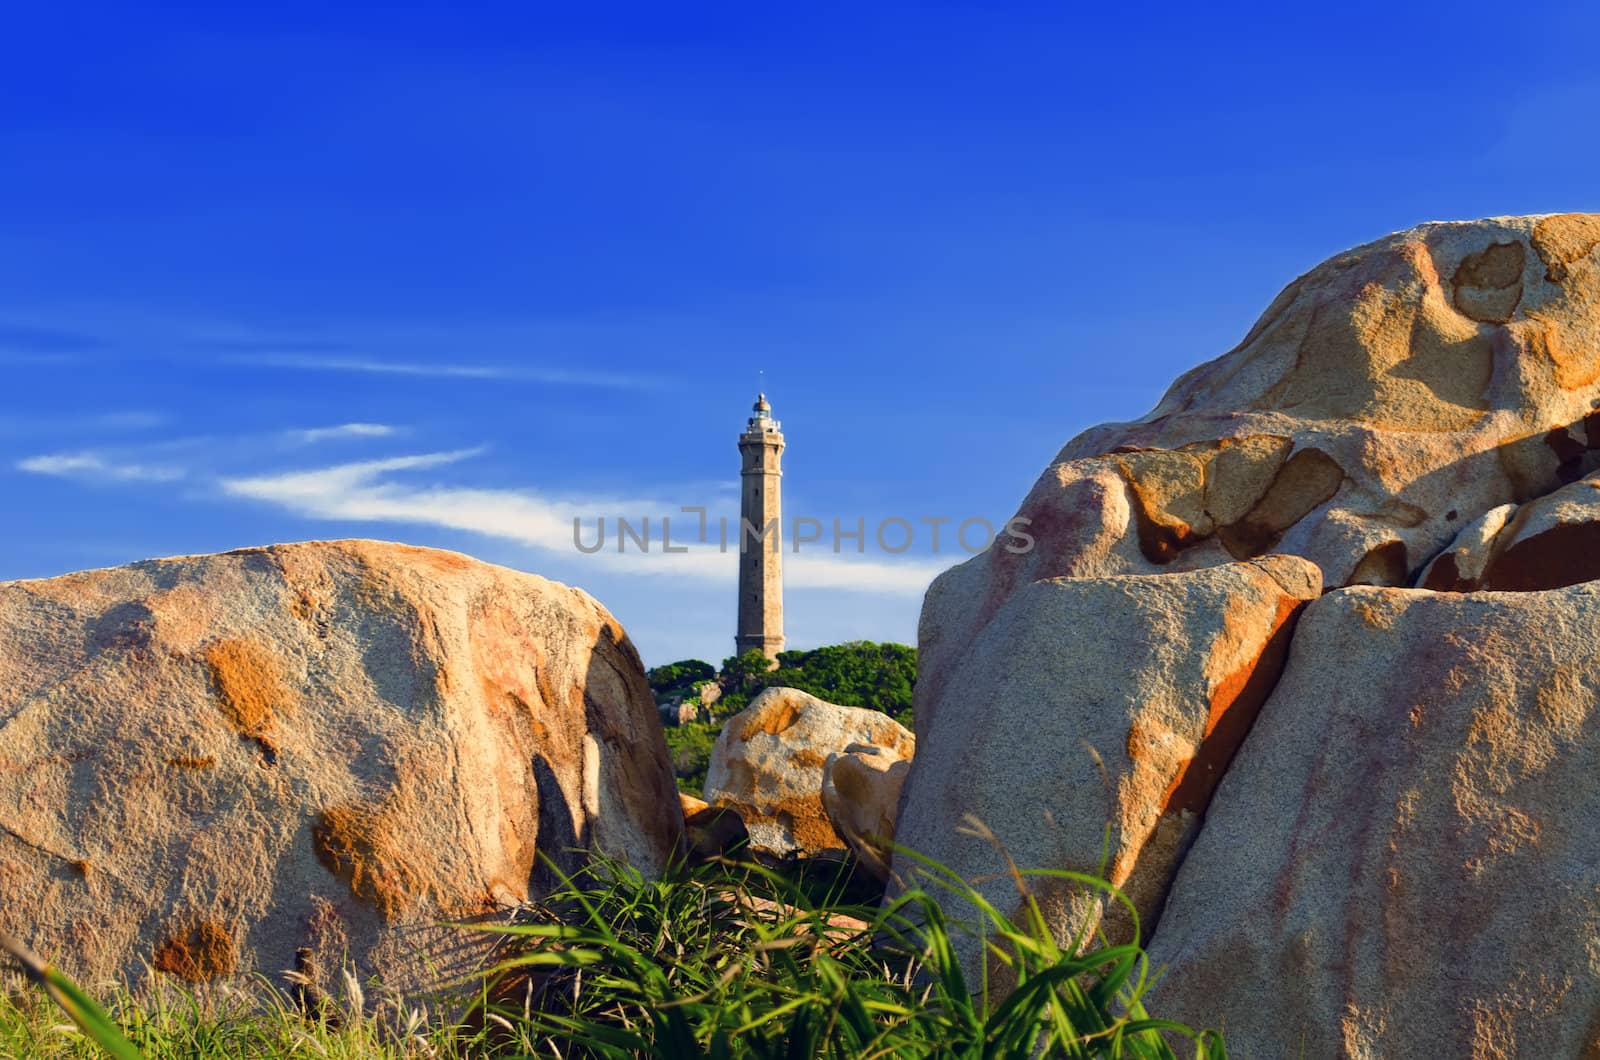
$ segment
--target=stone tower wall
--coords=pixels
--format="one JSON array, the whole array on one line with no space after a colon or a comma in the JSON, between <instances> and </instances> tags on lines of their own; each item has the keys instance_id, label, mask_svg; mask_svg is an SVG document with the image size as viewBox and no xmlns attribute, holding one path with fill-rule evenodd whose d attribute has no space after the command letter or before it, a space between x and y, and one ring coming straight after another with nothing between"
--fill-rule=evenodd
<instances>
[{"instance_id":1,"label":"stone tower wall","mask_svg":"<svg viewBox=\"0 0 1600 1060\"><path fill-rule=\"evenodd\" d=\"M740 549L736 644L739 655L755 647L773 659L783 647L781 506L780 493L781 472L780 459L785 444L782 434L776 431L747 430L738 440L742 459ZM764 541L753 536L769 526ZM755 529L753 534L745 530L745 523Z\"/></svg>"}]
</instances>

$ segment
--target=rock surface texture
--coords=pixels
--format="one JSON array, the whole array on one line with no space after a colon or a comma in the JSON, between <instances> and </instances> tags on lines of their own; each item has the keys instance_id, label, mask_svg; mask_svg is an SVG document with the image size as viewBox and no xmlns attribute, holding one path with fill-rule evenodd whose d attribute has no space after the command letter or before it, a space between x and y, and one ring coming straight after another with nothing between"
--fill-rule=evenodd
<instances>
[{"instance_id":1,"label":"rock surface texture","mask_svg":"<svg viewBox=\"0 0 1600 1060\"><path fill-rule=\"evenodd\" d=\"M834 829L822 804L823 770L829 756L856 744L875 744L900 757L911 758L915 746L912 734L881 711L834 705L792 688L767 688L743 711L726 721L713 750L704 791L712 807L734 809L744 822L752 849L773 856L841 854L847 845Z\"/></svg>"},{"instance_id":2,"label":"rock surface texture","mask_svg":"<svg viewBox=\"0 0 1600 1060\"><path fill-rule=\"evenodd\" d=\"M1320 590L1319 568L1301 558L1278 556L1181 573L1038 581L1011 597L970 646L935 703L935 720L921 738L896 841L969 879L989 878L978 890L1002 911L1018 904L1012 879L996 870L997 851L989 840L957 826L968 814L983 822L1018 865L1098 873L1106 850L1106 825L1111 824L1108 877L1132 897L1145 924L1151 923L1216 784L1281 670L1296 614ZM1047 889L1042 903L1065 937L1081 922L1082 911ZM981 709L981 723L966 712Z\"/></svg>"},{"instance_id":3,"label":"rock surface texture","mask_svg":"<svg viewBox=\"0 0 1600 1060\"><path fill-rule=\"evenodd\" d=\"M842 751L828 756L823 770L821 801L831 825L868 871L884 881L888 879L892 844L895 839L899 799L911 762L897 750L872 744L851 744Z\"/></svg>"},{"instance_id":4,"label":"rock surface texture","mask_svg":"<svg viewBox=\"0 0 1600 1060\"><path fill-rule=\"evenodd\" d=\"M237 973L298 969L315 980L336 974L344 961L403 989L472 961L473 944L433 923L492 914L538 892L541 854L570 865L578 848L599 848L649 870L661 867L679 842L683 818L641 661L615 621L595 600L575 589L450 553L360 541L292 545L150 562L45 580L0 584L0 904L7 927L81 977L139 976L142 964L196 983Z\"/></svg>"},{"instance_id":5,"label":"rock surface texture","mask_svg":"<svg viewBox=\"0 0 1600 1060\"><path fill-rule=\"evenodd\" d=\"M1424 225L1339 255L1294 282L1279 295L1237 348L1179 378L1154 411L1139 421L1092 428L1065 445L1019 508L1037 544L1025 552L996 547L939 577L928 591L919 632L918 732L934 720L930 707L959 656L1009 597L1037 580L1191 569L1277 552L1304 556L1321 566L1324 585L1404 585L1471 520L1498 506L1535 499L1596 469L1600 438L1600 258L1600 215L1565 215Z\"/></svg>"},{"instance_id":6,"label":"rock surface texture","mask_svg":"<svg viewBox=\"0 0 1600 1060\"><path fill-rule=\"evenodd\" d=\"M1297 629L1289 667L1213 800L1205 825L1179 874L1152 945L1152 963L1169 967L1150 1001L1153 1012L1223 1028L1231 1054L1243 1057L1591 1057L1600 1047L1600 637L1600 584L1546 592L1461 595L1371 588L1340 590L1308 607Z\"/></svg>"},{"instance_id":7,"label":"rock surface texture","mask_svg":"<svg viewBox=\"0 0 1600 1060\"><path fill-rule=\"evenodd\" d=\"M960 833L973 813L1024 867L1094 868L1101 830L1111 825L1110 875L1131 894L1168 974L1152 1008L1200 1024L1225 1023L1234 1056L1600 1056L1600 835L1590 835L1600 803L1595 741L1584 731L1597 695L1593 645L1600 644L1600 474L1600 215L1565 215L1424 225L1332 258L1287 287L1236 349L1183 375L1143 420L1094 428L1067 443L1020 505L1033 548L998 546L937 578L923 602L915 712L919 749L902 798L897 840L978 878L1004 868L987 842ZM1075 897L1037 888L1062 938L1090 911Z\"/></svg>"},{"instance_id":8,"label":"rock surface texture","mask_svg":"<svg viewBox=\"0 0 1600 1060\"><path fill-rule=\"evenodd\" d=\"M1423 588L1457 592L1490 591L1534 591L1566 586L1600 578L1600 476L1592 475L1521 506L1506 504L1491 510L1463 530L1449 547L1431 562L1418 581Z\"/></svg>"},{"instance_id":9,"label":"rock surface texture","mask_svg":"<svg viewBox=\"0 0 1600 1060\"><path fill-rule=\"evenodd\" d=\"M685 851L695 858L708 859L731 854L748 841L748 834L738 814L732 809L712 807L703 800L691 795L680 793L680 801L685 821Z\"/></svg>"}]
</instances>

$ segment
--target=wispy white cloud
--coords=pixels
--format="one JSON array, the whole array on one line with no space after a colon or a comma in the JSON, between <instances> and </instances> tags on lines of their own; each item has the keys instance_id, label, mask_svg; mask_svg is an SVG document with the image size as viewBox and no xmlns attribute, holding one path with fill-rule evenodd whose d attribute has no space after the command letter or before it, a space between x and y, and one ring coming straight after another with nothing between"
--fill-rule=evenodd
<instances>
[{"instance_id":1,"label":"wispy white cloud","mask_svg":"<svg viewBox=\"0 0 1600 1060\"><path fill-rule=\"evenodd\" d=\"M577 371L519 365L500 365L407 361L340 355L276 354L240 354L225 358L225 363L316 372L353 373L474 380L496 380L569 386L617 389L648 389L659 385L661 381L652 377L614 373Z\"/></svg>"},{"instance_id":2,"label":"wispy white cloud","mask_svg":"<svg viewBox=\"0 0 1600 1060\"><path fill-rule=\"evenodd\" d=\"M953 560L908 559L890 562L830 553L802 551L785 555L783 560L785 585L793 588L864 592L921 597L933 579L952 564Z\"/></svg>"},{"instance_id":3,"label":"wispy white cloud","mask_svg":"<svg viewBox=\"0 0 1600 1060\"><path fill-rule=\"evenodd\" d=\"M221 479L221 488L226 495L275 504L304 517L339 521L408 523L435 526L487 535L544 551L565 551L610 567L619 560L654 559L660 555L605 551L584 557L573 546L573 520L580 519L592 529L595 517L623 511L660 510L663 505L615 499L558 499L523 491L412 484L389 477L394 474L443 467L481 454L482 448L420 454L336 465L324 468ZM685 565L682 574L708 574L717 570L699 559ZM659 558L689 559L678 555Z\"/></svg>"},{"instance_id":4,"label":"wispy white cloud","mask_svg":"<svg viewBox=\"0 0 1600 1060\"><path fill-rule=\"evenodd\" d=\"M125 482L170 482L185 478L186 470L176 466L117 462L93 452L42 454L18 461L15 466L18 470L29 473L58 477L95 479Z\"/></svg>"},{"instance_id":5,"label":"wispy white cloud","mask_svg":"<svg viewBox=\"0 0 1600 1060\"><path fill-rule=\"evenodd\" d=\"M369 423L349 423L335 426L284 431L282 437L293 444L306 445L347 439L388 437L397 433L395 428L389 425Z\"/></svg>"},{"instance_id":6,"label":"wispy white cloud","mask_svg":"<svg viewBox=\"0 0 1600 1060\"><path fill-rule=\"evenodd\" d=\"M532 490L464 487L418 477L483 454L484 446L253 474L230 474L218 468L245 454L240 438L199 437L44 453L17 461L14 468L25 473L103 483L209 483L229 498L272 505L309 520L413 525L466 532L513 543L564 561L570 567L612 574L659 576L731 584L737 576L738 519L735 500L721 481L681 487L681 495L708 507L712 524L707 543L695 542L698 518L679 510L682 502L640 497L553 495ZM785 583L789 588L916 596L952 559L903 557L891 559L832 552L827 541L806 544L798 554L784 546ZM386 424L355 422L256 435L254 445L270 438L295 447L345 439L390 438L404 432ZM621 516L646 533L651 548L643 553L632 539L620 548L617 521ZM581 552L575 540L575 522L586 546L594 544L597 519L606 521L605 545L597 552ZM671 518L673 544L690 546L688 552L663 552L663 519ZM140 426L143 413L108 414L105 425ZM730 532L726 551L718 547L718 517L726 517Z\"/></svg>"},{"instance_id":7,"label":"wispy white cloud","mask_svg":"<svg viewBox=\"0 0 1600 1060\"><path fill-rule=\"evenodd\" d=\"M736 536L727 550L692 544L697 520L660 501L616 498L557 498L519 490L462 488L438 484L415 484L391 476L450 465L478 454L482 450L455 450L222 480L221 487L228 496L273 504L306 518L341 521L398 523L440 527L502 539L605 571L732 582L737 574ZM920 596L933 577L949 563L917 559L889 561L824 551L784 552L786 586L796 588ZM619 548L615 519L627 514L635 528L640 526L650 512L651 550L642 553L632 541ZM581 523L583 544L593 546L599 517L607 520L606 546L594 553L580 553L574 541L574 521ZM690 546L689 552L666 554L661 549L661 513L677 519L672 541Z\"/></svg>"},{"instance_id":8,"label":"wispy white cloud","mask_svg":"<svg viewBox=\"0 0 1600 1060\"><path fill-rule=\"evenodd\" d=\"M361 373L447 378L484 379L503 379L509 376L509 370L498 366L398 361L335 355L273 354L246 354L224 358L225 362L232 364L320 372Z\"/></svg>"}]
</instances>

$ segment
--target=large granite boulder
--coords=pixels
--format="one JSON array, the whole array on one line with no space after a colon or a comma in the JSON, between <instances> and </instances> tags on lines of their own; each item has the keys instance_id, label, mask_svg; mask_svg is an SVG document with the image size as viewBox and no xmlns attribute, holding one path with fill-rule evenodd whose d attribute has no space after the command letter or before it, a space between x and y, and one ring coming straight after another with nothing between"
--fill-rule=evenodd
<instances>
[{"instance_id":1,"label":"large granite boulder","mask_svg":"<svg viewBox=\"0 0 1600 1060\"><path fill-rule=\"evenodd\" d=\"M1009 599L969 648L940 691L933 724L922 733L897 826L897 842L974 881L988 902L1009 913L1019 899L994 841L1020 866L1106 874L1134 900L1146 929L1154 921L1173 875L1219 780L1281 670L1297 613L1321 589L1318 567L1302 558L1275 556L1196 571L1035 582ZM1075 889L1044 887L1038 897L1057 937L1067 941L1097 904ZM916 881L912 867L897 865L902 886ZM975 817L994 838L963 826L966 816ZM1108 926L1124 937L1130 932L1120 921Z\"/></svg>"},{"instance_id":2,"label":"large granite boulder","mask_svg":"<svg viewBox=\"0 0 1600 1060\"><path fill-rule=\"evenodd\" d=\"M734 810L744 822L752 850L774 857L843 855L848 846L835 830L822 803L823 772L829 756L856 744L875 744L900 757L911 758L916 745L911 733L881 711L832 704L793 688L773 687L764 691L744 710L727 720L714 746L703 792L711 807Z\"/></svg>"},{"instance_id":3,"label":"large granite boulder","mask_svg":"<svg viewBox=\"0 0 1600 1060\"><path fill-rule=\"evenodd\" d=\"M433 925L443 920L489 917L538 893L543 855L570 867L583 849L602 849L646 870L660 869L677 846L683 822L661 730L639 658L612 616L582 591L450 553L373 542L347 541L293 545L142 563L44 580L0 584L0 917L5 927L78 976L138 976L144 964L191 981L295 969L314 980L335 974L344 962L402 988L470 964L481 941Z\"/></svg>"},{"instance_id":4,"label":"large granite boulder","mask_svg":"<svg viewBox=\"0 0 1600 1060\"><path fill-rule=\"evenodd\" d=\"M1168 970L1153 1010L1229 1031L1234 1056L1582 1056L1599 1048L1600 953L1596 753L1583 722L1595 700L1596 588L1600 561L1600 215L1561 215L1420 226L1335 257L1288 286L1236 349L1183 375L1146 418L1086 430L1062 449L1020 505L1016 533L934 581L921 612L915 718L919 745L899 810L897 841L984 883L989 898L1017 900L988 832L1021 867L1096 869L1103 830L1111 829L1106 873L1129 892ZM1035 887L1058 933L1096 911L1080 891Z\"/></svg>"},{"instance_id":5,"label":"large granite boulder","mask_svg":"<svg viewBox=\"0 0 1600 1060\"><path fill-rule=\"evenodd\" d=\"M918 734L928 731L952 667L1010 597L1038 580L1194 569L1275 552L1306 556L1322 568L1324 585L1404 585L1469 522L1498 505L1534 499L1595 469L1600 455L1600 259L1600 215L1571 214L1423 225L1339 255L1294 282L1277 297L1238 347L1178 378L1154 411L1138 421L1093 427L1064 446L1019 507L1033 546L1012 537L935 580L926 597L919 632Z\"/></svg>"},{"instance_id":6,"label":"large granite boulder","mask_svg":"<svg viewBox=\"0 0 1600 1060\"><path fill-rule=\"evenodd\" d=\"M1600 735L1600 583L1547 592L1453 594L1370 588L1340 590L1306 607L1296 631L1287 669L1212 801L1205 825L1178 875L1151 947L1152 962L1168 966L1149 1003L1162 1016L1222 1027L1232 1055L1246 1059L1280 1057L1589 1057L1600 1045Z\"/></svg>"}]
</instances>

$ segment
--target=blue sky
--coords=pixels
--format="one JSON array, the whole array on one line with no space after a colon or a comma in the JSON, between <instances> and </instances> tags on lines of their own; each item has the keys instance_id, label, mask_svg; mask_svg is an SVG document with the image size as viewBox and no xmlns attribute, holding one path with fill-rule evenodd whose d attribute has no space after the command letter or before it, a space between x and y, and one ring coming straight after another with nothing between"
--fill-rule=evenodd
<instances>
[{"instance_id":1,"label":"blue sky","mask_svg":"<svg viewBox=\"0 0 1600 1060\"><path fill-rule=\"evenodd\" d=\"M1274 5L853 4L84 6L9 6L0 61L0 578L36 577L150 557L312 537L373 536L447 547L584 586L614 610L650 663L732 652L733 568L714 557L582 556L569 546L571 514L657 516L688 504L732 512L740 430L760 368L787 435L785 508L826 519L1006 518L1058 446L1089 423L1140 416L1180 370L1231 347L1282 285L1332 252L1425 220L1600 208L1600 72L1592 55L1600 12L1582 5L1350 4L1287 12ZM788 638L799 648L857 637L911 641L926 577L964 554L930 555L925 527L910 554L808 555L790 571Z\"/></svg>"}]
</instances>

